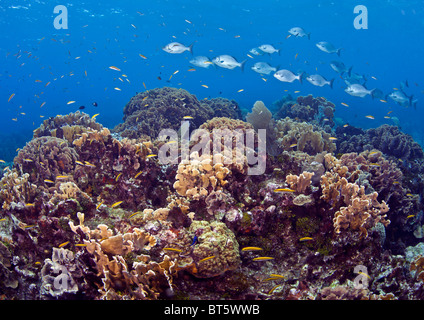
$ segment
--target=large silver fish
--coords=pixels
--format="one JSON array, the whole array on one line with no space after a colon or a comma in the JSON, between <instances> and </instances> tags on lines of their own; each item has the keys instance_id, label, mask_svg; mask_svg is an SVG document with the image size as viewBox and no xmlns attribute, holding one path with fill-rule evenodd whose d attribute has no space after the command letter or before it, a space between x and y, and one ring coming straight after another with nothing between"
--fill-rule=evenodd
<instances>
[{"instance_id":1,"label":"large silver fish","mask_svg":"<svg viewBox=\"0 0 424 320\"><path fill-rule=\"evenodd\" d=\"M320 41L322 42L319 42L315 45L322 51L328 53L336 53L339 57L340 55L341 48L337 49L335 48L333 44L330 43L325 41Z\"/></svg>"},{"instance_id":2,"label":"large silver fish","mask_svg":"<svg viewBox=\"0 0 424 320\"><path fill-rule=\"evenodd\" d=\"M162 49L166 52L173 54L178 54L188 51L191 53L193 53L192 48L193 48L193 44L192 44L189 46L188 47L180 43L176 42L172 42L163 47Z\"/></svg>"},{"instance_id":3,"label":"large silver fish","mask_svg":"<svg viewBox=\"0 0 424 320\"><path fill-rule=\"evenodd\" d=\"M295 80L299 80L300 83L302 83L302 74L295 75L294 73L289 70L283 69L276 72L275 72L273 76L278 80L284 82L292 82Z\"/></svg>"},{"instance_id":4,"label":"large silver fish","mask_svg":"<svg viewBox=\"0 0 424 320\"><path fill-rule=\"evenodd\" d=\"M350 73L350 69L351 71L352 67L349 69L348 69L343 62L339 61L331 61L330 64L331 68L335 71L339 73L346 73L346 72Z\"/></svg>"},{"instance_id":5,"label":"large silver fish","mask_svg":"<svg viewBox=\"0 0 424 320\"><path fill-rule=\"evenodd\" d=\"M373 96L373 93L375 89L369 90L360 84L351 84L353 85L349 85L345 90L345 92L352 96L360 97L362 98L366 96L366 95L370 95Z\"/></svg>"},{"instance_id":6,"label":"large silver fish","mask_svg":"<svg viewBox=\"0 0 424 320\"><path fill-rule=\"evenodd\" d=\"M332 88L333 88L333 85L334 79L332 79L329 81L328 82L325 78L318 74L314 74L306 77L306 80L312 84L313 85L321 87L328 85Z\"/></svg>"},{"instance_id":7,"label":"large silver fish","mask_svg":"<svg viewBox=\"0 0 424 320\"><path fill-rule=\"evenodd\" d=\"M413 97L412 94L409 98L403 91L399 90L396 90L388 95L390 98L400 105L405 107L410 106L412 105L412 101Z\"/></svg>"},{"instance_id":8,"label":"large silver fish","mask_svg":"<svg viewBox=\"0 0 424 320\"><path fill-rule=\"evenodd\" d=\"M292 27L288 32L292 35L298 37L308 37L309 40L310 38L310 31L309 33L305 32L305 30L303 28L299 27Z\"/></svg>"},{"instance_id":9,"label":"large silver fish","mask_svg":"<svg viewBox=\"0 0 424 320\"><path fill-rule=\"evenodd\" d=\"M258 47L258 48L265 53L272 54L276 52L279 54L280 54L280 49L273 48L275 47L269 44L264 44Z\"/></svg>"},{"instance_id":10,"label":"large silver fish","mask_svg":"<svg viewBox=\"0 0 424 320\"><path fill-rule=\"evenodd\" d=\"M260 74L264 74L268 75L272 72L276 72L278 68L270 66L268 63L264 62L257 62L250 68L254 71Z\"/></svg>"},{"instance_id":11,"label":"large silver fish","mask_svg":"<svg viewBox=\"0 0 424 320\"><path fill-rule=\"evenodd\" d=\"M195 57L188 62L194 66L195 66L203 68L209 68L213 63L208 57L204 56L197 56Z\"/></svg>"},{"instance_id":12,"label":"large silver fish","mask_svg":"<svg viewBox=\"0 0 424 320\"><path fill-rule=\"evenodd\" d=\"M247 60L245 60L240 63L233 57L229 55L221 55L212 59L212 62L218 66L224 68L232 70L233 69L237 67L240 67L243 72L244 68L244 65Z\"/></svg>"}]
</instances>

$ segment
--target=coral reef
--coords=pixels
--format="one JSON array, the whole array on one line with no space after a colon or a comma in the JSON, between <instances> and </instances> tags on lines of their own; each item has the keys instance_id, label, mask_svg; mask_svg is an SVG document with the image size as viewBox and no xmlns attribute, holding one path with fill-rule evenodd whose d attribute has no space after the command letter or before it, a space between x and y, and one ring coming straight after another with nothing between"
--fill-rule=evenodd
<instances>
[{"instance_id":1,"label":"coral reef","mask_svg":"<svg viewBox=\"0 0 424 320\"><path fill-rule=\"evenodd\" d=\"M138 94L125 106L125 122L114 133L80 112L47 119L34 133L34 137L19 151L12 164L5 168L0 183L0 299L89 299L93 300L166 299L229 299L270 300L311 299L324 300L347 299L376 300L424 298L424 267L423 248L424 230L422 150L397 128L385 126L375 129L363 130L347 126L333 131L334 105L323 98L308 96L285 100L278 114L285 118L276 121L262 102L256 102L246 121L242 121L237 103L220 98L200 101L186 91L164 87ZM172 162L162 163L162 148L176 142L156 139L161 128L179 129L183 116L191 128L198 128L191 137L188 152L183 154L180 142ZM261 157L260 129L267 129L267 155L262 155L265 168L261 174L250 174L249 156ZM219 141L225 148L212 153ZM251 143L238 144L250 135Z\"/></svg>"},{"instance_id":2,"label":"coral reef","mask_svg":"<svg viewBox=\"0 0 424 320\"><path fill-rule=\"evenodd\" d=\"M118 125L113 131L119 133L124 137L135 139L145 136L149 136L153 139L157 138L161 129L172 129L178 131L185 116L190 116L194 119L190 121L194 128L198 127L206 121L214 117L214 110L209 104L199 102L197 98L183 89L178 89L167 87L162 88L158 88L139 93L133 97L124 108L124 123Z\"/></svg>"}]
</instances>

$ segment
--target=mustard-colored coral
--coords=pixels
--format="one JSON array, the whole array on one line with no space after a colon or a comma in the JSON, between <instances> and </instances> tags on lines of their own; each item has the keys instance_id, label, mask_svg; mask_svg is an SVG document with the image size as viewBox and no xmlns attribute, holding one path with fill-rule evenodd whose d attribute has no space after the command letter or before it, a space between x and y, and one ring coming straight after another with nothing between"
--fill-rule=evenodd
<instances>
[{"instance_id":1,"label":"mustard-colored coral","mask_svg":"<svg viewBox=\"0 0 424 320\"><path fill-rule=\"evenodd\" d=\"M181 161L178 167L176 178L176 181L173 186L175 188L179 195L188 197L192 199L197 200L208 195L211 190L219 190L229 182L225 179L231 171L222 162L214 163L212 155L205 155L199 156L197 152L191 154L192 160L185 160Z\"/></svg>"},{"instance_id":2,"label":"mustard-colored coral","mask_svg":"<svg viewBox=\"0 0 424 320\"><path fill-rule=\"evenodd\" d=\"M286 176L286 183L288 183L291 189L292 189L299 193L304 193L306 190L310 185L312 176L315 174L313 173L305 171L300 175L299 176L291 174L290 174Z\"/></svg>"}]
</instances>

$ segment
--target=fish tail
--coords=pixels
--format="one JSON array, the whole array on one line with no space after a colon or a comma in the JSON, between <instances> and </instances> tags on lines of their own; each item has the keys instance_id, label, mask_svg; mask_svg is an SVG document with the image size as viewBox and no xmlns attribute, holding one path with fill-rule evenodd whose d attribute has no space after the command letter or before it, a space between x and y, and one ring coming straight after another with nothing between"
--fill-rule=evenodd
<instances>
[{"instance_id":1,"label":"fish tail","mask_svg":"<svg viewBox=\"0 0 424 320\"><path fill-rule=\"evenodd\" d=\"M330 80L330 88L333 89L334 78Z\"/></svg>"},{"instance_id":2,"label":"fish tail","mask_svg":"<svg viewBox=\"0 0 424 320\"><path fill-rule=\"evenodd\" d=\"M300 72L302 73L298 74L298 79L301 85L303 82L304 72Z\"/></svg>"},{"instance_id":3,"label":"fish tail","mask_svg":"<svg viewBox=\"0 0 424 320\"><path fill-rule=\"evenodd\" d=\"M242 72L244 71L244 67L247 60L245 60L240 63L240 67Z\"/></svg>"},{"instance_id":4,"label":"fish tail","mask_svg":"<svg viewBox=\"0 0 424 320\"><path fill-rule=\"evenodd\" d=\"M370 89L370 94L373 100L375 97L374 93L376 89L375 88L371 90Z\"/></svg>"},{"instance_id":5,"label":"fish tail","mask_svg":"<svg viewBox=\"0 0 424 320\"><path fill-rule=\"evenodd\" d=\"M192 45L189 45L188 49L191 54L193 55L193 47L194 43L190 44Z\"/></svg>"},{"instance_id":6,"label":"fish tail","mask_svg":"<svg viewBox=\"0 0 424 320\"><path fill-rule=\"evenodd\" d=\"M336 53L340 58L340 55L342 48L339 48L336 52Z\"/></svg>"},{"instance_id":7,"label":"fish tail","mask_svg":"<svg viewBox=\"0 0 424 320\"><path fill-rule=\"evenodd\" d=\"M308 40L310 40L310 37L311 33L309 33L311 32L307 33Z\"/></svg>"}]
</instances>

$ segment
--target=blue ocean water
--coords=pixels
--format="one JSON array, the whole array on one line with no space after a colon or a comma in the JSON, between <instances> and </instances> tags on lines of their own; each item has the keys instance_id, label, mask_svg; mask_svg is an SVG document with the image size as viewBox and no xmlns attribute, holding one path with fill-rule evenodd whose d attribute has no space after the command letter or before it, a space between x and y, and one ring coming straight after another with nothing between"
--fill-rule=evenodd
<instances>
[{"instance_id":1,"label":"blue ocean water","mask_svg":"<svg viewBox=\"0 0 424 320\"><path fill-rule=\"evenodd\" d=\"M262 100L270 108L274 102L289 94L293 96L311 94L324 97L336 105L336 116L341 122L364 128L377 127L384 123L398 125L423 145L424 139L423 114L423 70L424 39L422 35L424 24L424 6L422 1L377 0L369 1L252 1L194 0L176 1L103 1L99 4L91 1L10 1L0 0L0 98L2 109L0 120L0 149L21 147L32 137L32 133L46 118L75 111L84 106L83 112L93 115L98 113L97 121L110 128L121 122L125 104L138 92L158 87L169 86L186 89L200 99L219 96L236 100L243 109L250 110L256 100ZM350 96L344 91L346 84L328 63L333 60L340 60L357 73L367 77L365 86L369 89L377 88L388 94L401 86L402 81L408 81L409 86L404 88L405 93L416 101L416 108L400 106L388 97L386 103L368 96L363 98ZM259 60L294 72L302 70L309 74L317 73L328 79L334 78L334 87L316 87L306 81L289 83L280 82L271 75L263 77L250 69ZM195 55L205 55L211 58L221 54L228 54L240 61L247 60L244 72L237 68L230 70L219 68L188 70L192 68L188 61ZM368 29L356 29L353 22L357 15L353 12L356 5L364 5L368 12ZM65 6L68 14L68 29L54 28L54 8L59 5ZM280 55L248 56L249 50L263 44L271 44L282 51ZM193 53L169 54L161 48L174 40L188 46L193 43ZM320 51L315 45L318 41L327 41L342 49L340 57ZM311 33L310 39L289 36L288 29L299 26ZM10 161L15 154L8 153L0 156ZM118 67L120 71L112 70L110 66ZM383 118L391 111L389 119ZM371 114L375 119L365 118Z\"/></svg>"}]
</instances>

